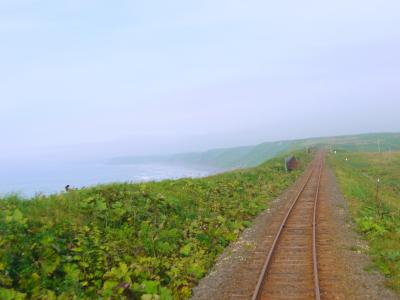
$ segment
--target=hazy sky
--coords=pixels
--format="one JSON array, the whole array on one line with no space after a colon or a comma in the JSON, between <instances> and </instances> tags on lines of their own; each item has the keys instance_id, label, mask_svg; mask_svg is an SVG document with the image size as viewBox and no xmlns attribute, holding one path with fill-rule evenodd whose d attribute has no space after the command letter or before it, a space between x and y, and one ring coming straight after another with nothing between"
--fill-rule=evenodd
<instances>
[{"instance_id":1,"label":"hazy sky","mask_svg":"<svg viewBox=\"0 0 400 300\"><path fill-rule=\"evenodd\" d=\"M176 152L255 143L271 140L375 131L400 131L400 0L274 1L256 0L146 1L53 0L0 0L0 157L13 157L42 152L77 153L83 156L89 153L107 155Z\"/></svg>"}]
</instances>

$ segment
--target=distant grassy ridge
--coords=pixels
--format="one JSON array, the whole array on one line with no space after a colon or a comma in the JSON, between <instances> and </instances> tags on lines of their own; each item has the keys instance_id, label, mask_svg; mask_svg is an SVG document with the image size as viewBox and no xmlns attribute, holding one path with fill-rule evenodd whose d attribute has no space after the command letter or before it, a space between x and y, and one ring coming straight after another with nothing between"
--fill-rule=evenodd
<instances>
[{"instance_id":1,"label":"distant grassy ridge","mask_svg":"<svg viewBox=\"0 0 400 300\"><path fill-rule=\"evenodd\" d=\"M29 201L12 196L0 200L0 300L21 299L188 299L191 295L191 289L213 266L218 256L231 242L235 241L243 230L250 225L255 216L267 207L269 202L293 183L312 157L304 152L296 153L302 167L291 173L284 172L283 157L275 158L253 168L238 170L198 179L185 179L133 184L124 183L104 185L48 196L38 196Z\"/></svg>"},{"instance_id":2,"label":"distant grassy ridge","mask_svg":"<svg viewBox=\"0 0 400 300\"><path fill-rule=\"evenodd\" d=\"M400 152L395 153L345 153L331 154L329 160L334 168L341 187L346 199L348 199L351 213L360 231L368 242L370 248L369 253L372 257L375 264L379 269L387 278L388 286L400 293ZM377 196L377 179L380 179L378 197Z\"/></svg>"},{"instance_id":3,"label":"distant grassy ridge","mask_svg":"<svg viewBox=\"0 0 400 300\"><path fill-rule=\"evenodd\" d=\"M154 162L177 163L209 166L225 170L237 168L250 167L258 165L267 159L272 158L283 153L286 153L315 146L333 148L333 149L359 152L400 151L400 133L378 133L376 134L369 134L305 139L288 141L268 142L253 146L249 146L210 150L205 152L190 153L165 156L133 157L121 157L113 159L109 162L119 164L128 164L148 162Z\"/></svg>"}]
</instances>

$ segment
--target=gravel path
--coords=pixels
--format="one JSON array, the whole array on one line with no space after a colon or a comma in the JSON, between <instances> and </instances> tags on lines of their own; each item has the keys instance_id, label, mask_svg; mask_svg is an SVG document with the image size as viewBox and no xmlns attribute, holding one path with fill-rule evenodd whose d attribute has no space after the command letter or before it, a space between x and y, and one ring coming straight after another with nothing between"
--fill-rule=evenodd
<instances>
[{"instance_id":1,"label":"gravel path","mask_svg":"<svg viewBox=\"0 0 400 300\"><path fill-rule=\"evenodd\" d=\"M400 297L384 287L384 278L376 272L369 272L363 271L372 264L363 250L354 251L350 249L367 249L366 245L355 232L349 217L346 202L342 195L331 170L326 168L323 175L319 211L318 245L321 291L322 299L400 299ZM211 273L201 281L197 287L193 289L193 300L227 299L246 300L251 298L259 274L275 234L286 211L291 201L306 178L309 168L290 189L286 191L278 198L270 202L269 208L259 215L255 220L252 227L246 230L238 241L227 248L220 257Z\"/></svg>"}]
</instances>

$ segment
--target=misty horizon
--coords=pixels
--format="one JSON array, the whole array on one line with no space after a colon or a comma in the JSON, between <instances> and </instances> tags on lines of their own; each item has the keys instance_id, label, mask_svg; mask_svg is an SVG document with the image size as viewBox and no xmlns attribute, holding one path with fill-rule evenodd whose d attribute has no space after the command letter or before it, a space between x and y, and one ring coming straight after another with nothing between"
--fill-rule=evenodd
<instances>
[{"instance_id":1,"label":"misty horizon","mask_svg":"<svg viewBox=\"0 0 400 300\"><path fill-rule=\"evenodd\" d=\"M147 150L137 150L137 143L128 139L116 142L115 141L100 143L68 145L51 146L44 148L31 149L31 151L17 153L15 156L4 156L0 158L4 165L12 167L13 164L24 163L28 161L41 163L41 161L66 162L105 162L112 158L121 157L147 157L164 156L191 153L200 153L212 150L225 149L256 146L264 143L285 142L291 142L312 139L317 139L352 136L375 134L399 133L399 131L386 132L355 132L347 134L339 134L320 136L299 136L286 139L279 139L279 138L267 140L261 138L257 139L253 138L242 142L233 140L234 133L230 136L226 134L224 135L216 136L214 144L210 142L210 137L206 136L202 138L196 137L196 142L192 142L194 138L188 138L185 140L176 141L170 149L166 148L171 144L170 140L163 141L159 138L155 139L149 139L148 146L155 150L151 151ZM220 138L224 138L222 142ZM151 144L155 145L152 148Z\"/></svg>"},{"instance_id":2,"label":"misty horizon","mask_svg":"<svg viewBox=\"0 0 400 300\"><path fill-rule=\"evenodd\" d=\"M44 2L39 5L33 1L5 1L0 4L0 36L2 40L0 80L1 89L0 130L2 141L0 156L4 160L21 160L39 156L72 156L83 159L121 155L138 155L200 151L215 148L249 145L270 141L372 132L400 132L399 111L400 22L398 18L399 1L339 1L328 4L315 1L267 3L260 1L205 1L201 3L161 2L132 3L123 1L113 5L92 1Z\"/></svg>"}]
</instances>

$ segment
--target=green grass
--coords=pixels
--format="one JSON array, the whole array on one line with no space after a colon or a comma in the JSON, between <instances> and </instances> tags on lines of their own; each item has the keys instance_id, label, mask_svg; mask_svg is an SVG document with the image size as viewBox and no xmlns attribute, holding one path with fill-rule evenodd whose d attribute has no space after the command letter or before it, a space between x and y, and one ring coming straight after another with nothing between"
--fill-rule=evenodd
<instances>
[{"instance_id":1,"label":"green grass","mask_svg":"<svg viewBox=\"0 0 400 300\"><path fill-rule=\"evenodd\" d=\"M48 196L38 196L28 201L15 196L10 196L0 200L0 299L97 299L150 299L152 294L163 299L186 299L190 297L192 288L205 276L215 263L216 259L229 244L237 239L240 232L250 225L255 216L267 207L268 202L293 183L311 157L302 152L298 156L302 162L302 167L294 172L286 173L283 168L283 157L276 158L254 168L235 171L200 179L185 179L135 184L126 183L105 185Z\"/></svg>"},{"instance_id":2,"label":"green grass","mask_svg":"<svg viewBox=\"0 0 400 300\"><path fill-rule=\"evenodd\" d=\"M387 278L387 282L388 286L400 293L400 153L340 153L335 155L331 154L329 159L334 168L343 192L345 196L348 200L351 213L360 231L368 242L370 255L372 256L375 265ZM380 179L378 197L377 196L377 180Z\"/></svg>"}]
</instances>

